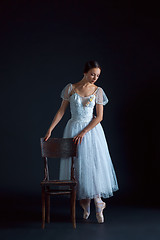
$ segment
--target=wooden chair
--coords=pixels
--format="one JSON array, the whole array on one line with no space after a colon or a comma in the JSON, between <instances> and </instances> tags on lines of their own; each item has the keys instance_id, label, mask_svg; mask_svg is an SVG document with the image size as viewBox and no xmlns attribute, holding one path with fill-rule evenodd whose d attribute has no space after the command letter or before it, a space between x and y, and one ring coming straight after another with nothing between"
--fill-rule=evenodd
<instances>
[{"instance_id":1,"label":"wooden chair","mask_svg":"<svg viewBox=\"0 0 160 240\"><path fill-rule=\"evenodd\" d=\"M45 224L45 200L47 200L47 222L50 223L50 195L70 195L71 203L71 218L74 229L75 227L76 229L75 209L76 201L76 182L74 172L74 157L76 157L77 151L77 144L74 143L72 138L50 138L46 141L44 141L44 138L40 138L41 152L42 157L44 160L44 179L41 183L42 195L42 227L44 230ZM71 167L71 180L50 180L49 177L48 158L60 158L66 158L66 162L70 156L72 160ZM53 186L68 186L68 189L63 190L59 189L52 189Z\"/></svg>"}]
</instances>

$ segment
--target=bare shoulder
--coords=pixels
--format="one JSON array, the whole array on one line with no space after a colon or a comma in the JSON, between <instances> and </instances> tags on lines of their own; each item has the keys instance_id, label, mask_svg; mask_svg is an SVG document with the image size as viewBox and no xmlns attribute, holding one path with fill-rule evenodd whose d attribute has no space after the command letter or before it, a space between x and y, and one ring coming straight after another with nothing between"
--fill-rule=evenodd
<instances>
[{"instance_id":1,"label":"bare shoulder","mask_svg":"<svg viewBox=\"0 0 160 240\"><path fill-rule=\"evenodd\" d=\"M95 90L95 91L99 88L101 88L99 86L95 85L94 84Z\"/></svg>"},{"instance_id":2,"label":"bare shoulder","mask_svg":"<svg viewBox=\"0 0 160 240\"><path fill-rule=\"evenodd\" d=\"M76 88L78 85L79 87L79 82L77 82L71 85L73 86L71 87Z\"/></svg>"},{"instance_id":3,"label":"bare shoulder","mask_svg":"<svg viewBox=\"0 0 160 240\"><path fill-rule=\"evenodd\" d=\"M96 86L96 89L102 90L102 87L98 86Z\"/></svg>"}]
</instances>

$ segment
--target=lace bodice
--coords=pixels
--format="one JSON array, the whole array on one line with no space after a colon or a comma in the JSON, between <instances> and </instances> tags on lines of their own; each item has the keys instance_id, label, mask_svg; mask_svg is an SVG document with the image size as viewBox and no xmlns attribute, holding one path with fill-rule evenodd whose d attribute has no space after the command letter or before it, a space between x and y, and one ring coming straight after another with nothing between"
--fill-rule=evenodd
<instances>
[{"instance_id":1,"label":"lace bodice","mask_svg":"<svg viewBox=\"0 0 160 240\"><path fill-rule=\"evenodd\" d=\"M103 105L107 104L108 100L108 99L102 88L98 87L96 91L92 94L90 96L84 97L80 96L79 94L75 92L71 95L71 92L73 88L71 83L70 83L62 90L61 95L62 99L67 100L70 102L71 119L77 121L86 122L90 121L93 117L93 112L95 104L103 104Z\"/></svg>"}]
</instances>

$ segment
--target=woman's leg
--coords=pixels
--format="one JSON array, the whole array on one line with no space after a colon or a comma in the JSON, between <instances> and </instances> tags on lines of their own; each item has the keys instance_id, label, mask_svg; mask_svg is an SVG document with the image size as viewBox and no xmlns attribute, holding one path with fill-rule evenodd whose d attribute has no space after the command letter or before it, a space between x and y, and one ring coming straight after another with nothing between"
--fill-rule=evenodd
<instances>
[{"instance_id":1,"label":"woman's leg","mask_svg":"<svg viewBox=\"0 0 160 240\"><path fill-rule=\"evenodd\" d=\"M96 216L97 220L99 223L103 223L104 221L103 210L106 206L106 203L102 201L101 197L97 196L98 197L94 198L94 201L96 209Z\"/></svg>"},{"instance_id":2,"label":"woman's leg","mask_svg":"<svg viewBox=\"0 0 160 240\"><path fill-rule=\"evenodd\" d=\"M90 214L90 205L91 199L81 199L80 202L80 204L84 211L83 216L84 219L88 219L88 218Z\"/></svg>"}]
</instances>

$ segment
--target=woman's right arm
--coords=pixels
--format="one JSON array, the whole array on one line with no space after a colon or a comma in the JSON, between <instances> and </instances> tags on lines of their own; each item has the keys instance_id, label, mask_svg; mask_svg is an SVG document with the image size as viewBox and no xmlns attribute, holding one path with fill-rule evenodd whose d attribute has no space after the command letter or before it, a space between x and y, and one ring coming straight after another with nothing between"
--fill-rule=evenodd
<instances>
[{"instance_id":1,"label":"woman's right arm","mask_svg":"<svg viewBox=\"0 0 160 240\"><path fill-rule=\"evenodd\" d=\"M46 134L44 138L44 139L46 142L51 135L52 130L53 130L58 123L59 123L63 116L66 110L69 103L69 101L67 100L63 100L60 107L55 116Z\"/></svg>"}]
</instances>

